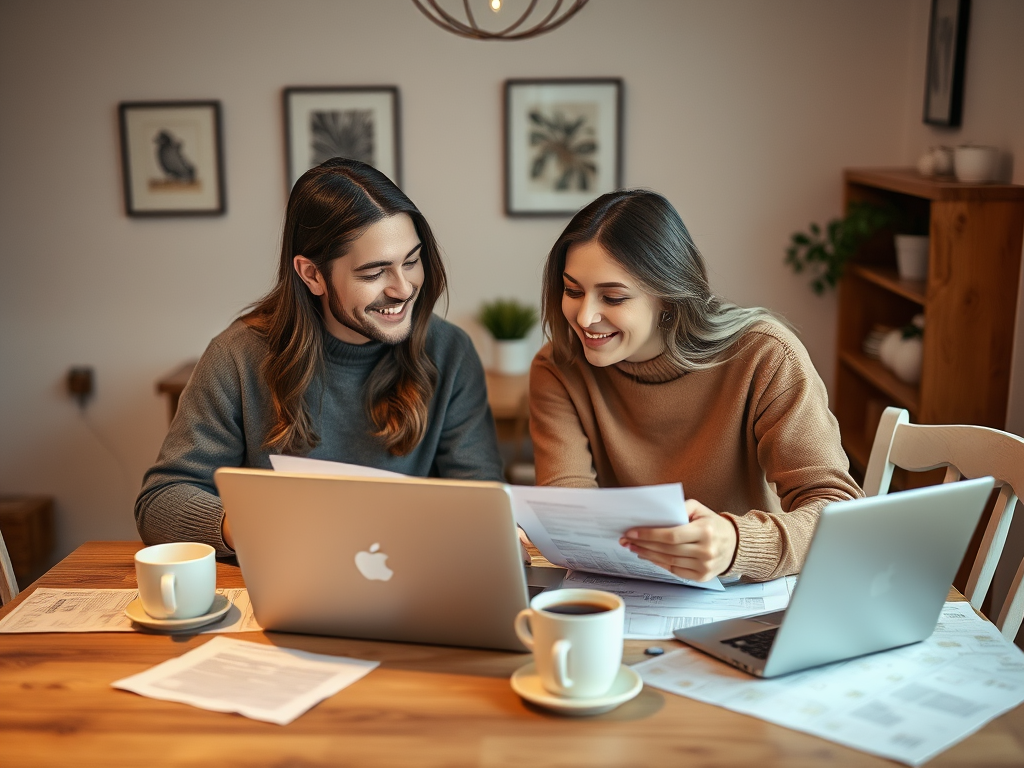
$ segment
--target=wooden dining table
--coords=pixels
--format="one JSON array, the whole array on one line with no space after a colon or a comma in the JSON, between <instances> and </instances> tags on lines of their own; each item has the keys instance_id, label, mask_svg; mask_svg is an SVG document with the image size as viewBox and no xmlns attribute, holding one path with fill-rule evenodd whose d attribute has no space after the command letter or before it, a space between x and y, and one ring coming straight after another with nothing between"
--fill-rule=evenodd
<instances>
[{"instance_id":1,"label":"wooden dining table","mask_svg":"<svg viewBox=\"0 0 1024 768\"><path fill-rule=\"evenodd\" d=\"M145 670L204 644L215 635L170 635L142 632L61 634L0 634L0 767L13 768L32 766L218 766L484 766L490 768L640 766L674 767L747 766L795 768L829 766L891 766L895 763L763 721L646 686L636 698L603 715L579 718L561 716L526 703L510 689L509 675L531 660L527 654L263 632L232 635L246 641L381 662L377 669L285 726L144 697L110 687L113 681ZM0 611L4 617L37 588L136 588L133 554L142 546L139 542L90 542L80 547ZM1024 766L1024 707L1017 707L930 761L928 766ZM632 664L645 659L644 650L654 644L672 651L677 642L625 641L624 663ZM220 588L245 586L238 565L219 561L217 576Z\"/></svg>"}]
</instances>

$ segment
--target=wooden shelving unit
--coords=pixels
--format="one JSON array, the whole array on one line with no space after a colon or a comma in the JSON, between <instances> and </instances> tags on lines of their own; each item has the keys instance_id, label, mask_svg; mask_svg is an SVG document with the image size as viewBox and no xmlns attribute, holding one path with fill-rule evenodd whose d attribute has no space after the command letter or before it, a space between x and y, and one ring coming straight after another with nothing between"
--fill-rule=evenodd
<instances>
[{"instance_id":1,"label":"wooden shelving unit","mask_svg":"<svg viewBox=\"0 0 1024 768\"><path fill-rule=\"evenodd\" d=\"M888 404L908 408L915 423L963 423L1005 428L1005 423L1024 230L1024 185L962 184L949 179L935 180L910 169L849 169L844 172L844 202L863 201L892 204L914 218L927 222L930 239L929 270L926 282L900 280L896 271L892 232L882 233L863 246L839 285L839 304L835 411L854 470L863 473L880 413ZM904 326L919 312L925 316L921 383L909 386L863 352L863 341L875 325Z\"/></svg>"}]
</instances>

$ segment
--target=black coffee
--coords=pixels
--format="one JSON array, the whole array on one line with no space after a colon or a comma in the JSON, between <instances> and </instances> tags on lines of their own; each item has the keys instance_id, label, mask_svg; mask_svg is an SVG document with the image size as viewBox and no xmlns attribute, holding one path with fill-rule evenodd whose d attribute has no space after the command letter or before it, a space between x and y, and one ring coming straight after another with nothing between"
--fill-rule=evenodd
<instances>
[{"instance_id":1,"label":"black coffee","mask_svg":"<svg viewBox=\"0 0 1024 768\"><path fill-rule=\"evenodd\" d=\"M549 606L543 608L544 611L557 614L570 615L581 615L594 614L608 611L612 609L605 605L585 602L568 602Z\"/></svg>"}]
</instances>

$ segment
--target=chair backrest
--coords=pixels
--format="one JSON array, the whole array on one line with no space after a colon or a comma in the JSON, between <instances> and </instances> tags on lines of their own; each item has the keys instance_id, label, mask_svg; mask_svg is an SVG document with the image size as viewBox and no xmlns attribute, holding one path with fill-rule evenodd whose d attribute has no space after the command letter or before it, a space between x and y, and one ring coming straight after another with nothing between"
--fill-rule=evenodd
<instances>
[{"instance_id":1,"label":"chair backrest","mask_svg":"<svg viewBox=\"0 0 1024 768\"><path fill-rule=\"evenodd\" d=\"M0 606L4 605L19 594L19 590L8 551L4 542L2 534L0 532Z\"/></svg>"},{"instance_id":2,"label":"chair backrest","mask_svg":"<svg viewBox=\"0 0 1024 768\"><path fill-rule=\"evenodd\" d=\"M1004 546L1018 496L1024 492L1024 438L991 428L968 425L916 425L909 423L909 413L904 409L889 407L884 411L879 424L865 474L864 491L868 496L887 493L894 467L920 472L946 467L944 483L992 475L995 479L999 494L967 583L965 596L978 611L988 592ZM1013 641L1024 619L1024 560L1017 569L995 624L1004 636Z\"/></svg>"}]
</instances>

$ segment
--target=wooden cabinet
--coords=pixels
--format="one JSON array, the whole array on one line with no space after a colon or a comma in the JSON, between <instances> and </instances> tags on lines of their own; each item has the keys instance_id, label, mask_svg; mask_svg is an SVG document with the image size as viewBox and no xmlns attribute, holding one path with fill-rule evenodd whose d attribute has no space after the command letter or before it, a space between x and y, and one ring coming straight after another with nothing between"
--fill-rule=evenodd
<instances>
[{"instance_id":1,"label":"wooden cabinet","mask_svg":"<svg viewBox=\"0 0 1024 768\"><path fill-rule=\"evenodd\" d=\"M1024 228L1024 185L979 185L927 178L910 169L847 169L844 174L844 205L857 200L892 204L911 217L929 223L929 270L926 281L902 281L896 272L892 232L881 233L863 246L840 281L834 411L841 427L843 442L854 470L863 473L880 414L888 404L908 408L915 423L977 424L1003 429L1005 425ZM917 313L925 314L922 373L919 385L905 384L863 351L863 341L875 325L904 326Z\"/></svg>"}]
</instances>

